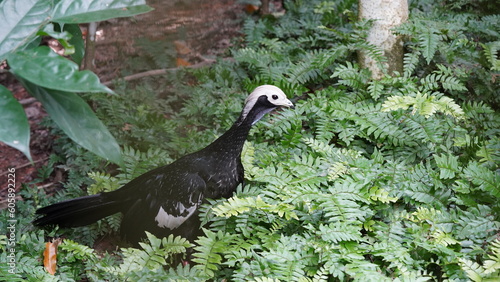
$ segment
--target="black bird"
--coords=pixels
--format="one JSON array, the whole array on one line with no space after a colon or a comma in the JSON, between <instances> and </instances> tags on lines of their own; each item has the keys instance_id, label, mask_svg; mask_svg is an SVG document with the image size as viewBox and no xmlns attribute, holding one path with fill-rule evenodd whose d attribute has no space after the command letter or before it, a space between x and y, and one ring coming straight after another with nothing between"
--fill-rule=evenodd
<instances>
[{"instance_id":1,"label":"black bird","mask_svg":"<svg viewBox=\"0 0 500 282\"><path fill-rule=\"evenodd\" d=\"M36 213L44 216L35 220L34 224L39 226L56 224L62 227L74 227L87 225L107 216L120 212L123 214L120 230L122 237L131 243L136 244L145 238L145 230L161 238L170 234L182 236L192 241L200 234L200 224L198 209L205 199L229 198L244 179L244 171L241 161L242 148L252 125L258 121L267 113L279 107L293 107L292 103L278 86L263 85L258 87L248 96L240 116L229 130L205 148L185 156L168 165L157 168L143 174L117 190L68 200L38 209Z\"/></svg>"}]
</instances>

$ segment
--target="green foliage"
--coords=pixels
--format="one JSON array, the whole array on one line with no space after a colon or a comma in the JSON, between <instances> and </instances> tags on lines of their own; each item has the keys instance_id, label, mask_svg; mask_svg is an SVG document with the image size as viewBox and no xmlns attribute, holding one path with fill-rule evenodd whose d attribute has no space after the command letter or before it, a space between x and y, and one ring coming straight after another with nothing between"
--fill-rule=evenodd
<instances>
[{"instance_id":1,"label":"green foliage","mask_svg":"<svg viewBox=\"0 0 500 282\"><path fill-rule=\"evenodd\" d=\"M121 163L120 147L108 130L96 116L86 102L75 93L84 92L113 94L114 92L100 83L97 75L87 70L79 71L79 65L84 53L84 44L78 24L106 20L112 18L130 16L146 12L151 9L142 1L130 0L115 1L111 4L61 0L56 3L37 0L24 1L21 5L14 0L0 1L0 13L5 16L3 20L4 26L0 35L0 61L6 60L10 68L9 72L15 76L24 86L28 92L41 102L51 117L64 132L75 142L94 153L114 163ZM22 109L12 97L10 91L2 87L0 93L6 102L1 103L0 141L21 151L31 160L29 148L29 125ZM38 46L43 36L50 36L61 42L66 55L71 55L74 62L56 54L46 46Z\"/></svg>"},{"instance_id":2,"label":"green foliage","mask_svg":"<svg viewBox=\"0 0 500 282\"><path fill-rule=\"evenodd\" d=\"M441 97L438 100L436 96L431 96L429 97L425 94L417 92L415 97L405 96L396 96L388 97L386 101L382 106L382 111L386 112L401 109L405 110L411 107L413 108L412 113L413 114L417 113L424 116L428 118L437 112L442 112L451 116L458 118L462 118L464 113L462 109L450 98L446 97Z\"/></svg>"},{"instance_id":3,"label":"green foliage","mask_svg":"<svg viewBox=\"0 0 500 282\"><path fill-rule=\"evenodd\" d=\"M475 282L480 281L493 281L500 277L500 241L497 240L491 244L491 254L488 255L488 259L484 261L484 265L481 265L476 262L466 259L461 259L460 262L463 268L467 273L468 278Z\"/></svg>"},{"instance_id":4,"label":"green foliage","mask_svg":"<svg viewBox=\"0 0 500 282\"><path fill-rule=\"evenodd\" d=\"M355 22L356 1L319 1L285 1L287 13L279 18L248 19L244 24L245 45L231 50L236 61L221 61L210 68L178 73L174 76L129 87L105 99L99 95L91 95L102 118L124 148L124 163L113 171L62 136L56 143L57 152L61 157L52 161L68 169L69 176L64 191L49 199L35 187L25 187L21 226L29 226L19 241L19 259L24 265L18 274L7 277L37 280L50 279L39 263L44 238L63 234L74 241L67 240L60 248L65 257L55 279L66 280L149 281L177 280L184 281L226 280L231 281L467 281L496 281L500 275L500 204L499 173L500 153L497 76L499 29L499 16L445 11L432 1L413 2L409 21L395 31L407 37L403 71L376 81L355 63L356 50L365 50L382 64L383 56L376 48L365 43L364 38L370 22ZM123 248L108 254L90 248L98 235L112 236L118 227L119 217L109 217L92 226L71 230L35 231L28 223L36 207L64 198L113 190L151 168L168 163L180 156L205 146L227 129L237 117L246 94L262 82L278 85L291 97L295 96L295 107L264 118L251 132L242 155L246 182L230 199L215 199L202 206L200 213L204 232L194 243L178 237L156 238L150 234L141 249ZM192 247L192 264L184 266L173 259ZM165 84L179 94L175 99L164 93ZM193 86L178 83L195 77L197 84ZM50 170L46 167L40 174L45 176Z\"/></svg>"},{"instance_id":5,"label":"green foliage","mask_svg":"<svg viewBox=\"0 0 500 282\"><path fill-rule=\"evenodd\" d=\"M122 250L123 257L123 261L120 265L109 268L108 271L113 274L126 279L129 273L141 271L147 269L151 271L164 268L163 267L167 263L166 259L173 254L184 253L187 248L191 247L191 244L184 239L179 237L173 237L173 235L160 239L149 233L147 233L148 243L139 243L142 249L130 248L126 248Z\"/></svg>"}]
</instances>

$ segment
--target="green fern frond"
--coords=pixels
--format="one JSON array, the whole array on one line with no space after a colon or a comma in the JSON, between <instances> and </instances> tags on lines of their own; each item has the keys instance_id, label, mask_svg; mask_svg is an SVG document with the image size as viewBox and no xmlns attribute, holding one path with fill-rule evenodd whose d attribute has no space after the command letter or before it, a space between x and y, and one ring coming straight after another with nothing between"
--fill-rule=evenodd
<instances>
[{"instance_id":1,"label":"green fern frond","mask_svg":"<svg viewBox=\"0 0 500 282\"><path fill-rule=\"evenodd\" d=\"M130 180L141 175L146 172L161 165L164 165L172 161L170 157L167 152L158 147L154 148L154 147L149 148L146 152L142 152L131 147L125 146L122 151L123 158L124 162L124 166L121 171L116 177L125 181Z\"/></svg>"},{"instance_id":2,"label":"green fern frond","mask_svg":"<svg viewBox=\"0 0 500 282\"><path fill-rule=\"evenodd\" d=\"M251 180L259 173L260 169L259 167L255 166L255 148L252 143L247 141L244 145L243 148L241 156L241 161L244 168L245 174L245 179Z\"/></svg>"},{"instance_id":3,"label":"green fern frond","mask_svg":"<svg viewBox=\"0 0 500 282\"><path fill-rule=\"evenodd\" d=\"M349 167L348 167L346 162L335 162L331 164L328 169L328 179L332 181L347 173L349 171Z\"/></svg>"},{"instance_id":4,"label":"green fern frond","mask_svg":"<svg viewBox=\"0 0 500 282\"><path fill-rule=\"evenodd\" d=\"M368 88L368 92L372 98L372 99L377 100L382 94L384 90L384 85L378 80L372 80L374 81L370 81L367 90Z\"/></svg>"},{"instance_id":5,"label":"green fern frond","mask_svg":"<svg viewBox=\"0 0 500 282\"><path fill-rule=\"evenodd\" d=\"M483 277L486 277L486 275L483 268L477 263L467 259L463 258L459 258L459 261L462 268L467 274L468 278L475 282L481 282L483 281Z\"/></svg>"},{"instance_id":6,"label":"green fern frond","mask_svg":"<svg viewBox=\"0 0 500 282\"><path fill-rule=\"evenodd\" d=\"M226 251L228 246L232 239L232 235L227 234L220 231L216 233L206 229L204 229L205 237L200 237L196 240L197 246L196 245L193 261L198 263L193 267L200 271L203 276L207 278L215 277L215 271L217 271L222 260L222 254Z\"/></svg>"},{"instance_id":7,"label":"green fern frond","mask_svg":"<svg viewBox=\"0 0 500 282\"><path fill-rule=\"evenodd\" d=\"M350 45L349 48L361 51L369 57L373 59L374 59L377 64L377 65L382 71L382 72L386 73L387 69L387 65L383 63L387 61L387 57L384 54L384 52L381 47L375 45L367 42L366 40L362 40L360 41Z\"/></svg>"},{"instance_id":8,"label":"green fern frond","mask_svg":"<svg viewBox=\"0 0 500 282\"><path fill-rule=\"evenodd\" d=\"M455 103L452 99L444 96L439 98L418 92L415 97L407 96L391 96L382 104L382 111L387 112L401 109L406 110L411 106L413 107L412 114L418 113L428 118L433 115L438 111L440 111L455 118L460 119L464 117L464 113L460 106Z\"/></svg>"},{"instance_id":9,"label":"green fern frond","mask_svg":"<svg viewBox=\"0 0 500 282\"><path fill-rule=\"evenodd\" d=\"M460 265L470 279L475 282L480 281L496 281L500 276L500 240L496 240L491 242L490 247L491 254L488 255L488 259L484 261L482 266L476 262L463 258L459 258Z\"/></svg>"},{"instance_id":10,"label":"green fern frond","mask_svg":"<svg viewBox=\"0 0 500 282\"><path fill-rule=\"evenodd\" d=\"M443 232L443 231L438 229L433 232L430 235L436 243L444 246L447 247L450 245L455 245L461 243L455 239L451 236L451 234Z\"/></svg>"},{"instance_id":11,"label":"green fern frond","mask_svg":"<svg viewBox=\"0 0 500 282\"><path fill-rule=\"evenodd\" d=\"M458 156L451 155L447 155L441 154L443 155L434 155L434 158L438 167L440 170L440 178L443 179L450 179L454 178L457 173L459 173L459 169Z\"/></svg>"},{"instance_id":12,"label":"green fern frond","mask_svg":"<svg viewBox=\"0 0 500 282\"><path fill-rule=\"evenodd\" d=\"M152 269L156 269L161 267L166 264L166 260L167 252L161 248L161 239L160 239L149 233L146 233L148 238L148 243L141 242L139 243L142 249L131 248L127 248L123 250L124 257L123 262L120 266L120 270L121 274L125 274L126 272L130 272L142 270L144 268Z\"/></svg>"},{"instance_id":13,"label":"green fern frond","mask_svg":"<svg viewBox=\"0 0 500 282\"><path fill-rule=\"evenodd\" d=\"M119 266L109 266L105 267L110 273L123 278L127 277L127 273L134 272L139 272L146 269L151 271L161 269L167 264L167 258L172 254L185 253L186 249L193 246L185 239L180 237L174 237L173 235L160 239L148 232L146 232L147 238L147 242L140 242L141 249L133 248L122 248L123 260Z\"/></svg>"},{"instance_id":14,"label":"green fern frond","mask_svg":"<svg viewBox=\"0 0 500 282\"><path fill-rule=\"evenodd\" d=\"M452 76L433 73L421 79L421 85L423 85L419 88L423 91L439 90L441 85L445 90L452 91L466 91L467 89L458 78Z\"/></svg>"},{"instance_id":15,"label":"green fern frond","mask_svg":"<svg viewBox=\"0 0 500 282\"><path fill-rule=\"evenodd\" d=\"M363 113L365 111L358 110L362 115L353 117L353 118L360 130L364 132L368 136L365 138L373 138L380 143L388 143L395 146L400 146L402 145L413 146L417 145L416 140L399 126L398 122L388 115L375 112Z\"/></svg>"},{"instance_id":16,"label":"green fern frond","mask_svg":"<svg viewBox=\"0 0 500 282\"><path fill-rule=\"evenodd\" d=\"M426 29L425 29L419 34L417 36L419 44L419 48L421 51L423 56L428 64L430 63L434 56L437 50L438 43L440 42L441 38L439 34L432 28L428 28Z\"/></svg>"},{"instance_id":17,"label":"green fern frond","mask_svg":"<svg viewBox=\"0 0 500 282\"><path fill-rule=\"evenodd\" d=\"M256 277L255 276L254 281L259 282L280 282L280 280L279 279L264 277Z\"/></svg>"},{"instance_id":18,"label":"green fern frond","mask_svg":"<svg viewBox=\"0 0 500 282\"><path fill-rule=\"evenodd\" d=\"M316 139L312 138L303 138L304 143L305 143L311 148L315 151L322 154L323 155L329 155L333 154L333 147L326 143Z\"/></svg>"},{"instance_id":19,"label":"green fern frond","mask_svg":"<svg viewBox=\"0 0 500 282\"><path fill-rule=\"evenodd\" d=\"M319 207L325 211L325 216L329 222L354 222L363 221L368 217L369 211L360 203L368 203L369 197L362 184L356 183L350 183L346 182L342 183L338 180L329 190L329 194L324 194L320 195L314 200L319 203Z\"/></svg>"},{"instance_id":20,"label":"green fern frond","mask_svg":"<svg viewBox=\"0 0 500 282\"><path fill-rule=\"evenodd\" d=\"M484 234L484 236L492 236L499 227L499 222L495 220L495 216L492 213L492 209L485 205L478 205L475 207L471 207L466 210L461 211L456 222L455 230L455 238L460 239L475 240L474 234Z\"/></svg>"},{"instance_id":21,"label":"green fern frond","mask_svg":"<svg viewBox=\"0 0 500 282\"><path fill-rule=\"evenodd\" d=\"M500 41L493 41L495 42L481 43L480 44L483 48L483 52L488 61L491 65L491 70L494 71L500 71L500 59L498 59L498 55L500 48Z\"/></svg>"},{"instance_id":22,"label":"green fern frond","mask_svg":"<svg viewBox=\"0 0 500 282\"><path fill-rule=\"evenodd\" d=\"M264 203L260 197L255 198L249 197L241 199L237 196L233 196L233 197L213 208L213 212L218 216L222 216L227 217L235 216L242 213L250 211L252 207L262 206L266 204Z\"/></svg>"},{"instance_id":23,"label":"green fern frond","mask_svg":"<svg viewBox=\"0 0 500 282\"><path fill-rule=\"evenodd\" d=\"M403 63L404 77L408 78L412 75L416 68L418 64L421 53L421 52L417 50L410 53L405 53L403 59Z\"/></svg>"},{"instance_id":24,"label":"green fern frond","mask_svg":"<svg viewBox=\"0 0 500 282\"><path fill-rule=\"evenodd\" d=\"M65 256L69 257L70 256L74 256L74 258L81 260L89 260L95 262L98 260L98 257L94 250L88 246L82 245L76 242L69 239L64 239L60 245L57 247L62 251L69 253Z\"/></svg>"},{"instance_id":25,"label":"green fern frond","mask_svg":"<svg viewBox=\"0 0 500 282\"><path fill-rule=\"evenodd\" d=\"M476 154L476 156L480 158L478 162L486 164L486 166L490 167L494 167L497 165L496 164L500 163L500 138L495 138L495 137L490 140L483 143L479 148Z\"/></svg>"},{"instance_id":26,"label":"green fern frond","mask_svg":"<svg viewBox=\"0 0 500 282\"><path fill-rule=\"evenodd\" d=\"M199 281L206 281L200 276L202 276L197 269L192 266L188 265L190 264L184 265L180 264L175 268L169 268L168 271L167 275L159 278L163 280L168 279L168 281L184 282Z\"/></svg>"},{"instance_id":27,"label":"green fern frond","mask_svg":"<svg viewBox=\"0 0 500 282\"><path fill-rule=\"evenodd\" d=\"M466 179L467 179L477 186L477 189L479 189L489 193L496 198L500 200L500 186L497 184L500 183L500 175L491 170L484 166L480 165L476 162L470 162L468 166L463 170L462 175Z\"/></svg>"},{"instance_id":28,"label":"green fern frond","mask_svg":"<svg viewBox=\"0 0 500 282\"><path fill-rule=\"evenodd\" d=\"M180 236L176 236L175 238L173 234L171 234L167 237L165 237L161 239L162 248L164 248L167 254L182 254L186 252L187 248L189 248L193 246L188 240Z\"/></svg>"},{"instance_id":29,"label":"green fern frond","mask_svg":"<svg viewBox=\"0 0 500 282\"><path fill-rule=\"evenodd\" d=\"M339 78L339 84L345 85L351 87L355 89L364 89L369 79L368 72L360 70L358 65L350 62L346 62L346 64L337 66L336 70L331 76L332 78L337 77Z\"/></svg>"},{"instance_id":30,"label":"green fern frond","mask_svg":"<svg viewBox=\"0 0 500 282\"><path fill-rule=\"evenodd\" d=\"M369 189L370 199L384 203L396 202L398 199L399 198L389 196L389 191L388 193L385 189L375 186Z\"/></svg>"},{"instance_id":31,"label":"green fern frond","mask_svg":"<svg viewBox=\"0 0 500 282\"><path fill-rule=\"evenodd\" d=\"M267 27L266 26L263 21L256 21L250 18L244 22L242 30L246 36L245 39L247 43L251 44L255 44L261 41L265 36L266 31L268 31Z\"/></svg>"},{"instance_id":32,"label":"green fern frond","mask_svg":"<svg viewBox=\"0 0 500 282\"><path fill-rule=\"evenodd\" d=\"M445 90L452 91L467 91L467 88L455 77L449 76L447 77L443 77L441 80L442 85Z\"/></svg>"},{"instance_id":33,"label":"green fern frond","mask_svg":"<svg viewBox=\"0 0 500 282\"><path fill-rule=\"evenodd\" d=\"M496 273L500 276L500 239L498 239L492 242L491 241L491 246L490 250L491 254L487 255L489 259L484 262L485 273L488 274L492 274Z\"/></svg>"},{"instance_id":34,"label":"green fern frond","mask_svg":"<svg viewBox=\"0 0 500 282\"><path fill-rule=\"evenodd\" d=\"M262 182L266 183L271 186L278 187L283 187L287 186L287 184L293 180L293 176L282 166L270 165L261 171L259 174L255 176L254 181Z\"/></svg>"},{"instance_id":35,"label":"green fern frond","mask_svg":"<svg viewBox=\"0 0 500 282\"><path fill-rule=\"evenodd\" d=\"M255 209L269 213L275 213L279 215L277 216L283 217L288 220L293 218L296 219L298 218L293 210L293 206L285 203L281 203L277 205L273 205L269 204L262 200L260 196L254 197L240 198L234 195L233 197L213 208L213 212L218 216L230 217L238 215Z\"/></svg>"},{"instance_id":36,"label":"green fern frond","mask_svg":"<svg viewBox=\"0 0 500 282\"><path fill-rule=\"evenodd\" d=\"M318 53L318 55L313 58L313 65L316 65L318 68L323 69L333 65L334 62L340 58L346 56L349 50L347 46L343 45L339 45L334 47L330 49L324 50L322 52Z\"/></svg>"},{"instance_id":37,"label":"green fern frond","mask_svg":"<svg viewBox=\"0 0 500 282\"><path fill-rule=\"evenodd\" d=\"M318 231L318 235L325 241L330 243L337 244L344 241L352 241L359 242L363 240L361 234L361 226L357 225L349 224L342 222L335 222L328 225L322 225L324 224L319 225Z\"/></svg>"},{"instance_id":38,"label":"green fern frond","mask_svg":"<svg viewBox=\"0 0 500 282\"><path fill-rule=\"evenodd\" d=\"M87 190L88 195L92 195L97 194L103 192L108 192L113 191L117 189L121 186L121 184L118 178L110 176L109 174L97 172L90 172L89 177L95 181L95 182L88 187Z\"/></svg>"}]
</instances>

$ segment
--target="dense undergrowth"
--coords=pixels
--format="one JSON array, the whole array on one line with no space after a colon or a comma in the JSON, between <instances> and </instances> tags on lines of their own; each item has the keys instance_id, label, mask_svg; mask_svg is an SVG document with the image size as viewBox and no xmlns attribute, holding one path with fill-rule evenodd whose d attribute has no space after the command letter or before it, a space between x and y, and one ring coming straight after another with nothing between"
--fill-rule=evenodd
<instances>
[{"instance_id":1,"label":"dense undergrowth","mask_svg":"<svg viewBox=\"0 0 500 282\"><path fill-rule=\"evenodd\" d=\"M57 153L40 173L40 180L49 175L55 165L68 169L68 177L63 189L49 198L32 183L26 183L20 193L25 202L18 202L17 275L10 275L2 263L0 273L11 281L26 279L33 281L107 280L112 281L222 280L291 281L498 281L500 274L500 151L499 80L500 16L473 9L472 1L459 6L433 1L411 1L410 20L396 31L405 36L404 72L377 81L371 80L368 72L356 65L356 51L363 50L382 61L382 54L363 40L369 24L355 21L356 0L339 1L285 1L287 13L279 18L247 19L244 25L245 43L230 52L236 61L221 61L210 68L187 72L180 71L161 80L151 79L139 85L118 85L114 97L95 94L88 97L96 106L97 112L123 147L125 166L117 168L106 167L103 161L61 137L55 142ZM296 103L296 108L267 118L255 126L244 149L243 161L246 169L246 184L229 200L214 200L202 210L205 236L192 243L180 238L149 238L142 249L124 248L111 252L91 249L94 243L115 233L119 225L119 216L109 217L92 226L73 229L38 230L30 225L36 208L63 199L115 189L141 173L203 147L227 129L237 117L246 94L259 84L274 84L281 87ZM41 263L46 239L54 236L66 237L59 249L58 271L54 277L46 273ZM171 257L195 244L194 265L170 265ZM2 211L2 223L7 215Z\"/></svg>"}]
</instances>

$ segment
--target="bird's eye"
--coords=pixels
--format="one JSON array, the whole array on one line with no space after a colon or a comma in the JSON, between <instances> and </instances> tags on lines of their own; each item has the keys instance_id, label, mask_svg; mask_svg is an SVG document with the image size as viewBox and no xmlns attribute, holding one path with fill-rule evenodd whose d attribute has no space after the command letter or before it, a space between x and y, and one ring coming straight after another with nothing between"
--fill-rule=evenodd
<instances>
[{"instance_id":1,"label":"bird's eye","mask_svg":"<svg viewBox=\"0 0 500 282\"><path fill-rule=\"evenodd\" d=\"M272 95L272 99L277 100L278 99L278 95Z\"/></svg>"}]
</instances>

